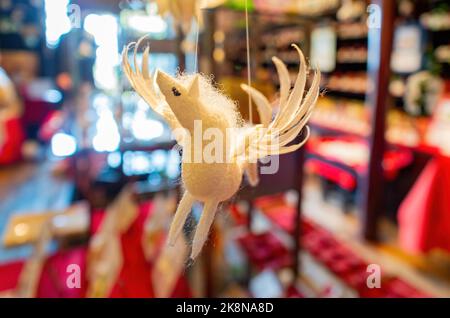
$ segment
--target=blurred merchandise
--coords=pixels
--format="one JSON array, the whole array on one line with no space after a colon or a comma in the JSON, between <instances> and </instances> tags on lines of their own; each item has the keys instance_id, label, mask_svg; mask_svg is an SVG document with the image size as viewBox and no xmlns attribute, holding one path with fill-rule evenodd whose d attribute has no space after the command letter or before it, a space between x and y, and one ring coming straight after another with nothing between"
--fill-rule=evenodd
<instances>
[{"instance_id":1,"label":"blurred merchandise","mask_svg":"<svg viewBox=\"0 0 450 318\"><path fill-rule=\"evenodd\" d=\"M273 298L450 298L450 25L449 0L89 0L0 0L0 298L142 298L152 307L152 298L179 298L187 310L192 298L260 298L269 310ZM237 193L217 206L217 213L206 219L204 199L217 196L217 189L227 183L210 171L197 181L202 190L197 202L191 203L182 180L191 177L183 159L190 140L192 148L202 143L205 149L194 149L195 155L218 155L219 143L233 143L232 165L238 172ZM234 123L222 126L223 133L233 126L237 141L208 130L204 136L195 131L182 142L172 128L183 128L180 120L196 115L193 108L214 109L213 123L228 115L220 105L231 111ZM190 257L201 241L194 236L197 227L206 241L196 260ZM189 80L201 73L200 103L194 103L195 83ZM226 167L227 163L198 162L196 168ZM260 160L247 163L247 156L255 150ZM292 299L297 314L304 306ZM242 310L251 300L237 302ZM304 53L304 63L293 44ZM284 156L268 155L279 151L280 146ZM179 239L167 242L172 232ZM228 102L215 101L218 94ZM181 104L182 111L171 110ZM257 137L262 131L268 138ZM274 312L281 308L274 302Z\"/></svg>"},{"instance_id":2,"label":"blurred merchandise","mask_svg":"<svg viewBox=\"0 0 450 318\"><path fill-rule=\"evenodd\" d=\"M447 6L443 5L429 12L424 13L420 18L421 23L427 28L434 31L445 30L450 29L450 10L447 3Z\"/></svg>"},{"instance_id":3,"label":"blurred merchandise","mask_svg":"<svg viewBox=\"0 0 450 318\"><path fill-rule=\"evenodd\" d=\"M405 101L406 111L413 116L429 116L434 113L434 109L444 89L444 83L440 78L426 71L423 71L410 76L406 84L406 89L404 97Z\"/></svg>"},{"instance_id":4,"label":"blurred merchandise","mask_svg":"<svg viewBox=\"0 0 450 318\"><path fill-rule=\"evenodd\" d=\"M447 91L440 100L437 106L435 111L427 134L426 139L429 144L434 146L440 148L444 155L450 156L450 97Z\"/></svg>"},{"instance_id":5,"label":"blurred merchandise","mask_svg":"<svg viewBox=\"0 0 450 318\"><path fill-rule=\"evenodd\" d=\"M20 160L22 156L22 147L24 140L24 132L20 117L22 115L23 109L22 103L19 99L18 94L14 86L2 68L0 68L0 165L11 164Z\"/></svg>"},{"instance_id":6,"label":"blurred merchandise","mask_svg":"<svg viewBox=\"0 0 450 318\"><path fill-rule=\"evenodd\" d=\"M367 75L364 73L348 73L344 74L340 74L332 75L329 80L327 87L331 90L335 90L335 91L352 93L357 94L364 94L368 90Z\"/></svg>"},{"instance_id":7,"label":"blurred merchandise","mask_svg":"<svg viewBox=\"0 0 450 318\"><path fill-rule=\"evenodd\" d=\"M366 11L366 6L365 1L357 0L343 0L342 4L337 13L337 18L341 21L353 20L358 18L364 15Z\"/></svg>"}]
</instances>

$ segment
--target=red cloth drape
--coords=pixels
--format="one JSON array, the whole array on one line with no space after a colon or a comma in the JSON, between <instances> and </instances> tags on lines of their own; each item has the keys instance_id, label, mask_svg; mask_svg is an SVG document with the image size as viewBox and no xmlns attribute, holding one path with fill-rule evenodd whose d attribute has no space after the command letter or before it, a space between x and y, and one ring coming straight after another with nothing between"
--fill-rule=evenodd
<instances>
[{"instance_id":1,"label":"red cloth drape","mask_svg":"<svg viewBox=\"0 0 450 318\"><path fill-rule=\"evenodd\" d=\"M20 119L18 118L11 118L0 124L0 125L4 125L3 129L5 134L3 144L0 145L0 165L7 164L11 164L21 159L21 151L25 136Z\"/></svg>"},{"instance_id":2,"label":"red cloth drape","mask_svg":"<svg viewBox=\"0 0 450 318\"><path fill-rule=\"evenodd\" d=\"M122 245L122 251L124 259L123 268L119 276L118 281L114 287L110 296L112 298L150 298L154 296L151 280L151 276L152 266L146 261L142 246L142 239L144 223L149 213L152 213L151 203L139 205L139 215L128 231L122 235L121 239ZM172 297L192 297L187 279L182 276L178 281L173 293ZM91 229L93 233L97 232L105 214L104 210L93 214Z\"/></svg>"},{"instance_id":3,"label":"red cloth drape","mask_svg":"<svg viewBox=\"0 0 450 318\"><path fill-rule=\"evenodd\" d=\"M154 296L151 280L152 265L145 258L141 243L144 223L149 212L151 213L150 203L139 206L139 216L127 232L122 235L121 239L124 262L122 270L110 296L113 298L149 298ZM84 274L86 273L86 263L87 247L83 247L66 251L59 251L54 255L50 256L45 263L40 280L37 295L41 298L80 298L85 296L87 285ZM25 261L19 261L12 263L0 265L0 292L13 289L17 286L19 277ZM72 264L79 265L81 274L83 279L80 289L71 289L65 284L68 276L67 267ZM172 297L179 297L183 298L192 296L190 288L186 277L181 276L178 281L173 293ZM103 220L105 213L104 211L98 211L93 214L91 226L91 231L95 234Z\"/></svg>"},{"instance_id":4,"label":"red cloth drape","mask_svg":"<svg viewBox=\"0 0 450 318\"><path fill-rule=\"evenodd\" d=\"M427 252L433 249L441 249L450 252L450 157L436 156L426 167L405 199L400 207L398 216L399 224L399 237L401 245L404 249L414 253Z\"/></svg>"},{"instance_id":5,"label":"red cloth drape","mask_svg":"<svg viewBox=\"0 0 450 318\"><path fill-rule=\"evenodd\" d=\"M49 257L44 264L38 286L37 293L37 298L79 298L84 296L86 288L86 283L84 279L83 273L85 273L86 255L86 248L83 247L65 251L61 251ZM0 265L0 292L16 289L21 273L25 263L23 260L11 263ZM69 274L67 272L68 266L73 264L78 265L80 269L81 279L82 279L80 288L69 288L66 283Z\"/></svg>"}]
</instances>

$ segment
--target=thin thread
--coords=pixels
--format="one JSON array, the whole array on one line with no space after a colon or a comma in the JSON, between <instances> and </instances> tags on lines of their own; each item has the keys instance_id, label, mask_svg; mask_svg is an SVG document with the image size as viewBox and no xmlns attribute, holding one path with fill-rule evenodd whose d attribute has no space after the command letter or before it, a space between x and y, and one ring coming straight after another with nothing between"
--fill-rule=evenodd
<instances>
[{"instance_id":1,"label":"thin thread","mask_svg":"<svg viewBox=\"0 0 450 318\"><path fill-rule=\"evenodd\" d=\"M248 0L246 0L245 3L245 12L246 28L246 32L247 64L247 72L248 86L250 87L252 86L251 71L251 58L250 49L249 28L249 23L248 4ZM251 99L250 93L248 97L249 109L249 120L252 125L253 123L252 102L252 97Z\"/></svg>"},{"instance_id":2,"label":"thin thread","mask_svg":"<svg viewBox=\"0 0 450 318\"><path fill-rule=\"evenodd\" d=\"M196 32L195 47L194 70L195 73L199 72L198 71L198 62L199 56L198 58L199 40L199 23L197 20L196 25Z\"/></svg>"}]
</instances>

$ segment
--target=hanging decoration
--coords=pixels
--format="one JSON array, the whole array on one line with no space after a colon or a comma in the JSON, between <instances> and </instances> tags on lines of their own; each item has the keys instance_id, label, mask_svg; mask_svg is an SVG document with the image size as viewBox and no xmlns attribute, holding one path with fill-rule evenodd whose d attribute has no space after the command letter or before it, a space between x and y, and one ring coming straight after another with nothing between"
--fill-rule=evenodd
<instances>
[{"instance_id":1,"label":"hanging decoration","mask_svg":"<svg viewBox=\"0 0 450 318\"><path fill-rule=\"evenodd\" d=\"M163 16L170 14L173 18L175 22L180 25L183 33L188 34L191 29L192 21L195 20L197 24L201 26L203 24L201 12L201 9L212 8L216 7L224 3L226 0L155 0L158 6L159 13Z\"/></svg>"},{"instance_id":2,"label":"hanging decoration","mask_svg":"<svg viewBox=\"0 0 450 318\"><path fill-rule=\"evenodd\" d=\"M304 56L298 46L293 45L299 54L300 69L293 89L290 93L291 84L288 69L282 61L274 56L273 61L280 77L280 110L272 121L272 108L267 98L260 92L247 85L242 85L242 89L246 91L252 98L262 119L262 124L244 128L235 104L215 88L209 80L199 74L171 76L161 71L157 71L151 76L148 65L149 48L144 49L142 67L138 68L137 53L142 42L142 38L136 44L134 50L134 70L129 64L128 53L133 43L124 49L122 62L124 71L132 86L149 105L166 120L174 132L176 140L183 148L182 176L185 192L179 204L169 232L169 244L174 245L194 204L198 200L205 205L193 239L191 258L196 259L205 242L219 204L229 199L237 193L241 184L242 177L249 164L270 155L280 155L294 152L305 144L309 136L309 129L306 125L318 98L320 90L320 72L316 70L309 92L304 96L307 73L307 68ZM208 133L210 139L233 140L237 142L223 142L211 150L211 143L203 139L199 142L193 142L191 137L199 133L201 137ZM290 145L306 126L307 135L302 142ZM209 151L214 160L203 156Z\"/></svg>"}]
</instances>

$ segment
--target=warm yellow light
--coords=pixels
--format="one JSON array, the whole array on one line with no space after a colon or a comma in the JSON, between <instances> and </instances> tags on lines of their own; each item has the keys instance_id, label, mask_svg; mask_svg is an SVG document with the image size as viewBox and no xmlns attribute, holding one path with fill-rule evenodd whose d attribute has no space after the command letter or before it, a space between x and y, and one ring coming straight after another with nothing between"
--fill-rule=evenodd
<instances>
[{"instance_id":1,"label":"warm yellow light","mask_svg":"<svg viewBox=\"0 0 450 318\"><path fill-rule=\"evenodd\" d=\"M15 235L21 237L26 235L29 231L29 225L28 225L24 223L19 223L14 227L14 231Z\"/></svg>"},{"instance_id":2,"label":"warm yellow light","mask_svg":"<svg viewBox=\"0 0 450 318\"><path fill-rule=\"evenodd\" d=\"M225 33L222 31L216 31L214 34L214 39L215 43L223 43L225 39Z\"/></svg>"},{"instance_id":3,"label":"warm yellow light","mask_svg":"<svg viewBox=\"0 0 450 318\"><path fill-rule=\"evenodd\" d=\"M221 63L225 60L225 51L221 48L216 48L213 53L213 57L216 62Z\"/></svg>"}]
</instances>

